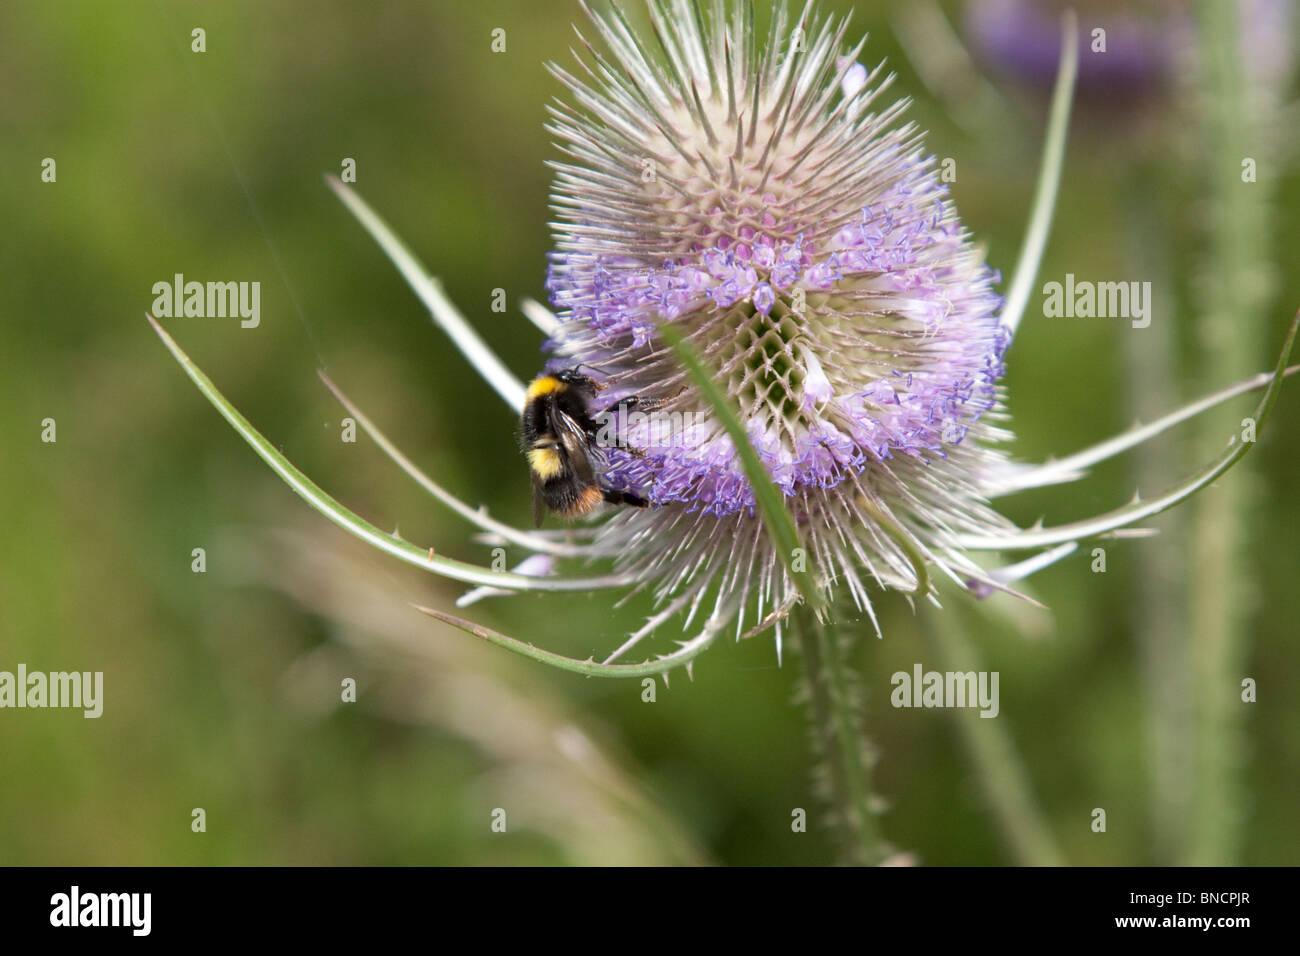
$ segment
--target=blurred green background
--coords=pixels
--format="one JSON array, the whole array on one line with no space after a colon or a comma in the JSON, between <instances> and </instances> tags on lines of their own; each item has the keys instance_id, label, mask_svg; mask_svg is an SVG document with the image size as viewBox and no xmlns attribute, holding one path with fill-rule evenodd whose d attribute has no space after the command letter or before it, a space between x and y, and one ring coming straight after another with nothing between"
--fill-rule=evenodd
<instances>
[{"instance_id":1,"label":"blurred green background","mask_svg":"<svg viewBox=\"0 0 1300 956\"><path fill-rule=\"evenodd\" d=\"M144 322L157 280L260 280L261 327L219 319L171 320L176 338L262 432L333 495L368 518L442 554L486 564L491 554L365 441L340 442L340 410L314 374L321 365L408 454L454 491L512 522L528 522L528 488L509 413L431 324L417 299L321 180L354 157L358 189L437 274L477 328L521 377L540 368L540 335L516 310L521 297L542 298L548 234L545 103L561 90L542 63L567 63L579 6L570 0L346 4L7 2L0 10L0 206L4 214L0 503L0 669L104 671L104 717L59 710L0 711L0 864L630 863L815 864L836 859L812 786L805 716L792 700L798 659L778 667L771 637L719 644L646 704L640 683L586 680L525 663L415 613L409 599L448 608L461 590L363 548L305 507L214 413ZM945 609L1001 678L1000 730L1016 746L1046 823L1070 863L1164 863L1186 857L1188 844L1152 792L1159 765L1190 801L1205 782L1190 718L1180 752L1152 755L1152 697L1173 688L1148 664L1153 627L1168 637L1155 659L1185 666L1188 599L1201 575L1237 574L1245 671L1221 675L1229 699L1244 675L1259 679L1259 702L1234 709L1237 780L1223 862L1300 863L1299 588L1300 386L1291 384L1251 460L1256 519L1246 535L1248 565L1187 567L1188 508L1156 519L1157 538L1107 543L1108 573L1092 574L1086 550L1032 580L1047 614L999 596L981 605L949 590ZM1245 373L1204 361L1194 324L1217 265L1201 81L1181 60L1140 88L1080 92L1057 217L1040 279L1152 280L1158 305L1150 330L1115 320L1045 319L1035 294L1005 378L1019 458L1065 454ZM976 714L891 709L889 675L938 662L926 630L936 610L880 595L884 639L857 642L886 836L922 864L1010 863L1017 859L988 809L959 726ZM831 2L870 37L865 60L887 58L933 153L957 159L956 204L994 266L1011 273L1029 207L1046 112L1046 87L981 62L989 86L935 81L906 37L905 4ZM1255 369L1265 369L1300 298L1300 223L1291 80L1256 146L1266 214ZM1018 497L1004 506L1015 521L1060 523L1108 509L1179 478L1211 454L1191 425L1075 484ZM608 653L647 611L603 595L499 598L474 607L475 618L574 657ZM338 703L342 678L358 680L358 703ZM1083 10L1084 29L1113 15L1106 5ZM808 833L791 832L791 811L808 809ZM1091 832L1092 808L1107 809L1107 833ZM510 312L490 311L496 287L507 289ZM206 29L206 53L190 52L192 28ZM57 182L41 182L42 158L57 160ZM57 443L40 442L44 418L57 420ZM491 832L493 808L507 810L507 833ZM1254 405L1242 398L1227 413L1228 428ZM491 52L491 30L505 28L507 52ZM194 807L206 809L207 832L190 831ZM190 570L196 547L206 549L207 573ZM1150 16L1182 17L1182 6L1159 4ZM943 6L960 30L963 6Z\"/></svg>"}]
</instances>

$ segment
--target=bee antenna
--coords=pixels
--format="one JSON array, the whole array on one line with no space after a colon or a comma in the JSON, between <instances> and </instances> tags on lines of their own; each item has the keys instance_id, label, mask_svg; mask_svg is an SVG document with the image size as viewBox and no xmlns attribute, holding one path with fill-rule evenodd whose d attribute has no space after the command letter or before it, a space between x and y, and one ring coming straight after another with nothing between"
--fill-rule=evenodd
<instances>
[{"instance_id":1,"label":"bee antenna","mask_svg":"<svg viewBox=\"0 0 1300 956\"><path fill-rule=\"evenodd\" d=\"M580 371L584 366L594 371L598 371L603 375L608 375L601 367L588 363L581 363L573 367L573 371ZM600 381L594 378L587 378L593 388L597 391L602 391L608 387L608 383Z\"/></svg>"}]
</instances>

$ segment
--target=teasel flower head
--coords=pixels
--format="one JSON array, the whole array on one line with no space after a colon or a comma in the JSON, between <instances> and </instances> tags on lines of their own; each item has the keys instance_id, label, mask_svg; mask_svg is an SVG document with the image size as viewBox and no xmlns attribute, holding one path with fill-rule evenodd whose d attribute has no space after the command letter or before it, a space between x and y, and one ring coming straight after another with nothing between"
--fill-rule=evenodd
<instances>
[{"instance_id":1,"label":"teasel flower head","mask_svg":"<svg viewBox=\"0 0 1300 956\"><path fill-rule=\"evenodd\" d=\"M1027 304L1047 239L1061 170L1078 56L1074 18L1064 17L1061 63L1025 242L1004 302L994 290L999 280L961 225L936 164L887 92L891 79L861 65L863 44L847 45L848 22L819 16L810 3L795 17L777 0L765 41L758 40L750 3L649 0L651 33L640 35L617 8L591 14L593 43L581 34L577 70L552 67L569 92L551 111L560 151L553 194L556 240L547 282L556 313L527 300L523 312L546 335L547 369L579 367L598 382L600 434L593 452L605 488L644 500L646 507L616 507L564 530L522 530L464 502L417 468L323 372L325 382L363 431L409 476L480 532L478 541L528 552L512 572L452 558L379 530L327 495L245 419L154 319L152 325L192 380L260 456L315 509L360 539L408 563L474 586L457 604L523 591L649 591L656 602L650 618L601 661L570 659L434 608L420 610L522 655L587 676L639 678L691 663L731 624L738 636L774 629L779 657L784 616L802 600L821 612L846 595L877 626L870 591L894 589L939 603L932 569L981 598L1069 555L1085 539L1150 533L1133 525L1174 506L1226 473L1254 444L1234 437L1220 458L1159 494L1065 525L1018 528L991 506L997 497L1080 478L1093 466L1238 395L1264 389L1250 426L1262 427L1277 397L1300 316L1293 320L1276 367L1079 452L1040 464L1012 462L999 446L1009 438L1000 387L1005 355ZM331 178L330 186L383 248L440 326L516 416L526 403L526 387L484 342L410 250L354 190ZM617 660L679 615L697 634L638 664ZM1034 551L1013 565L985 569L974 555Z\"/></svg>"},{"instance_id":2,"label":"teasel flower head","mask_svg":"<svg viewBox=\"0 0 1300 956\"><path fill-rule=\"evenodd\" d=\"M547 283L560 322L548 343L553 367L589 365L606 381L608 404L630 395L666 402L653 413L622 424L604 476L611 487L643 497L651 508L622 510L604 523L592 546L641 578L657 577L661 600L719 583L717 601L756 612L788 604L796 596L764 527L735 445L659 334L671 324L693 345L739 419L797 523L817 586L831 593L842 586L862 610L870 610L869 583L915 591L919 585L905 543L963 582L978 570L948 556L953 533L1007 528L980 493L986 475L1002 467L999 380L1010 333L999 321L998 279L962 227L935 160L901 116L906 103L884 97L890 81L859 63L862 47L846 48L847 22L817 17L809 5L793 22L778 3L766 44L755 44L750 5L700 7L682 2L671 12L651 3L656 57L617 12L591 15L608 53L588 47L580 73L554 68L573 100L554 107L551 127L566 158L555 165L556 246Z\"/></svg>"}]
</instances>

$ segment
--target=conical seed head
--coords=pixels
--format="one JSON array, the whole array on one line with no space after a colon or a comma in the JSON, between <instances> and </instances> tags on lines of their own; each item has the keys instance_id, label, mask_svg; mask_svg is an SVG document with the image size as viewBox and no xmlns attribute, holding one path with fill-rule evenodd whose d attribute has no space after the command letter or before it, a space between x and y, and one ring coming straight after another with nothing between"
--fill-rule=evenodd
<instances>
[{"instance_id":1,"label":"conical seed head","mask_svg":"<svg viewBox=\"0 0 1300 956\"><path fill-rule=\"evenodd\" d=\"M623 560L661 568L688 566L693 551L682 542L712 540L712 529L675 517L683 513L752 522L753 496L730 439L694 393L655 331L666 322L680 326L714 373L806 533L827 544L819 564L826 582L853 563L878 576L907 567L870 516L891 513L918 536L998 522L978 498L981 468L997 455L978 443L999 435L980 419L998 404L997 384L1008 337L997 319L996 277L962 231L933 157L925 156L914 129L898 124L904 104L878 105L888 80L866 70L844 43L848 23L817 18L809 6L793 21L778 3L766 44L756 42L749 5L650 4L653 42L637 35L617 9L592 19L606 50L585 42L584 79L557 68L575 103L554 106L551 126L567 159L555 164L556 245L547 282L563 325L550 345L558 363L585 362L608 375L610 401L632 395L665 403L655 414L620 425L620 440L636 452L610 447L605 480L669 512L619 516L615 528L673 527L680 535Z\"/></svg>"}]
</instances>

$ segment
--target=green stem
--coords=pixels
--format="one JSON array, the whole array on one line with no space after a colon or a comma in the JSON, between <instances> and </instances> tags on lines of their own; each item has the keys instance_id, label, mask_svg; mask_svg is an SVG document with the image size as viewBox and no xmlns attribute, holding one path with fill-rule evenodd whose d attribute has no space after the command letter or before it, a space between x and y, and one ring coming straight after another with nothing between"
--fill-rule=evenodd
<instances>
[{"instance_id":1,"label":"green stem","mask_svg":"<svg viewBox=\"0 0 1300 956\"><path fill-rule=\"evenodd\" d=\"M962 709L952 709L951 713L960 740L974 769L982 795L1017 863L1032 866L1061 866L1064 859L1036 803L1028 776L1004 723L1005 717L985 719ZM925 636L938 661L937 670L958 672L979 671L984 667L976 650L967 639L957 607L920 615Z\"/></svg>"},{"instance_id":2,"label":"green stem","mask_svg":"<svg viewBox=\"0 0 1300 956\"><path fill-rule=\"evenodd\" d=\"M1163 546L1134 548L1131 557L1142 585L1133 597L1132 618L1142 677L1149 787L1148 812L1152 860L1156 865L1169 866L1183 857L1189 799L1196 787L1188 715L1192 696L1190 670L1185 651L1188 576L1186 548L1189 513L1175 509L1161 531ZM1130 418L1143 421L1151 410L1176 406L1179 396L1174 386L1178 353L1175 323L1155 321L1147 328L1123 336L1127 371L1127 398ZM1142 166L1125 200L1127 241L1122 252L1138 275L1153 276L1153 287L1171 289L1167 244L1163 242L1162 224L1168 220L1168 204L1159 202L1167 172L1160 163ZM1137 489L1159 487L1179 451L1167 440L1137 445L1133 450L1132 471Z\"/></svg>"},{"instance_id":3,"label":"green stem","mask_svg":"<svg viewBox=\"0 0 1300 956\"><path fill-rule=\"evenodd\" d=\"M847 860L856 865L876 865L886 857L886 849L880 839L870 793L870 767L872 756L859 718L861 699L846 651L833 625L819 620L802 605L790 618L797 639L805 678L815 751L824 763L834 819L843 836L843 845Z\"/></svg>"},{"instance_id":4,"label":"green stem","mask_svg":"<svg viewBox=\"0 0 1300 956\"><path fill-rule=\"evenodd\" d=\"M1258 93L1248 81L1239 53L1239 5L1205 0L1196 6L1200 60L1204 74L1203 135L1207 153L1205 195L1209 198L1208 261L1196 342L1206 377L1230 375L1256 362L1267 326L1264 311L1269 287L1268 262L1270 165L1260 151ZM1194 583L1189 617L1197 781L1188 833L1187 864L1232 865L1239 856L1245 795L1241 786L1244 708L1238 696L1249 655L1250 619L1253 605L1251 527L1257 498L1253 468L1246 468L1197 504L1191 552ZM1218 447L1241 428L1240 419L1224 412L1202 419L1203 447ZM1247 156L1257 160L1259 182L1242 181L1242 162Z\"/></svg>"}]
</instances>

